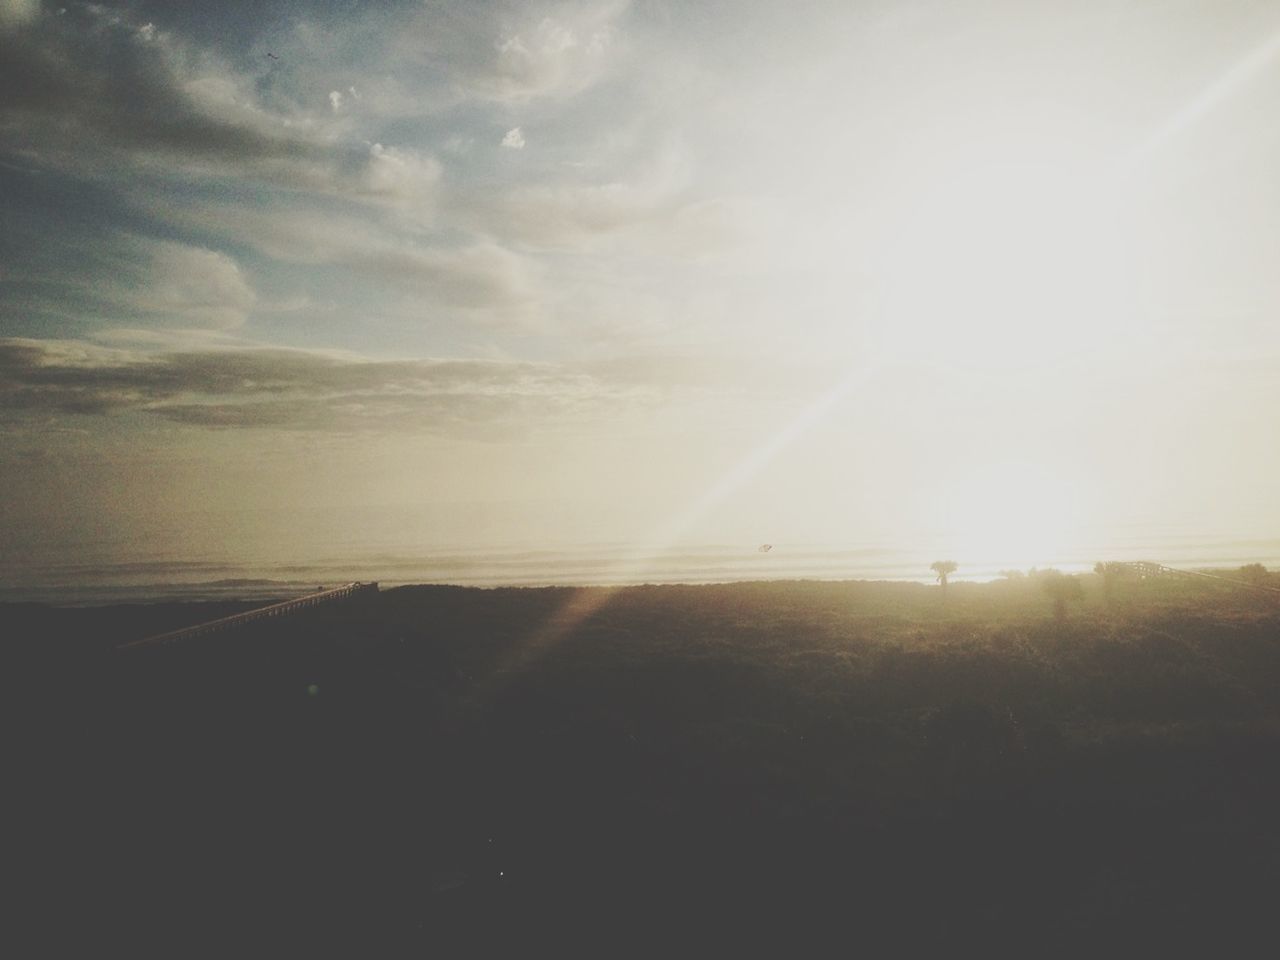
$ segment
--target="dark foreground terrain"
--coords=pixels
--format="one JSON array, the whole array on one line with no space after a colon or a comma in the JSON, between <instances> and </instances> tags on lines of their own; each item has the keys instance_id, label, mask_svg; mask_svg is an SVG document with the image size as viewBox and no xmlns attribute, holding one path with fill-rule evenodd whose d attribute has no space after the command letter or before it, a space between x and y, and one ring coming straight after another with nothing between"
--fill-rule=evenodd
<instances>
[{"instance_id":1,"label":"dark foreground terrain","mask_svg":"<svg viewBox=\"0 0 1280 960\"><path fill-rule=\"evenodd\" d=\"M1159 579L1125 584L1109 602L1091 578L1084 599L1060 622L1034 581L952 586L945 605L938 587L861 583L786 583L614 590L406 588L173 648L113 653L116 643L236 611L233 604L67 610L25 606L0 607L6 723L6 820L7 930L31 932L46 953L195 955L736 955L1274 955L1280 876L1280 606L1272 596L1214 583Z\"/></svg>"}]
</instances>

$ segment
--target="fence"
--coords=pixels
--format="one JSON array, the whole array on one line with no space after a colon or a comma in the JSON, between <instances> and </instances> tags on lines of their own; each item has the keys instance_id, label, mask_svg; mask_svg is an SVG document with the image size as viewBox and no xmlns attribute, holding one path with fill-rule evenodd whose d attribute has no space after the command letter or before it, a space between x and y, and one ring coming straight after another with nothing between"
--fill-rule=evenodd
<instances>
[{"instance_id":1,"label":"fence","mask_svg":"<svg viewBox=\"0 0 1280 960\"><path fill-rule=\"evenodd\" d=\"M378 582L363 583L353 582L340 587L311 594L242 613L147 637L121 645L118 650L129 650L143 647L163 645L235 629L260 620L285 616L320 605L344 600L361 594L378 592Z\"/></svg>"}]
</instances>

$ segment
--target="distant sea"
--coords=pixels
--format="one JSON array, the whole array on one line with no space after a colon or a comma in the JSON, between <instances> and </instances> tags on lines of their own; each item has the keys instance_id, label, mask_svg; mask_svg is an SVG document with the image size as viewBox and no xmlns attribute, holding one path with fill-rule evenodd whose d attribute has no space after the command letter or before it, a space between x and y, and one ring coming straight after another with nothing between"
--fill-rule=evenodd
<instances>
[{"instance_id":1,"label":"distant sea","mask_svg":"<svg viewBox=\"0 0 1280 960\"><path fill-rule=\"evenodd\" d=\"M55 544L44 550L6 551L0 559L0 602L39 602L66 605L288 597L351 581L377 581L386 586L429 583L485 587L565 585L686 584L798 579L932 581L929 564L936 559L953 559L960 565L954 580L986 580L998 577L1001 570L1053 566L1066 572L1090 571L1097 560L1150 560L1181 568L1234 568L1253 561L1280 568L1280 538L1213 538L1183 533L1144 533L1116 537L1041 557L974 556L958 544L935 538L926 544L808 544L779 541L765 551L759 542L693 544L659 549L615 542L550 547L544 544L418 547L345 539L336 549L274 550L260 547L247 557L228 550L159 549L105 541Z\"/></svg>"}]
</instances>

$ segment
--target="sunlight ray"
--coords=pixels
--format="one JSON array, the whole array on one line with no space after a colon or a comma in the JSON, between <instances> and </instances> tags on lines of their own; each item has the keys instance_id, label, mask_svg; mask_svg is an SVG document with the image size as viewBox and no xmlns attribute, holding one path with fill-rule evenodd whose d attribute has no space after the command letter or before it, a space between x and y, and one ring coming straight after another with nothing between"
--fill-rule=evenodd
<instances>
[{"instance_id":1,"label":"sunlight ray","mask_svg":"<svg viewBox=\"0 0 1280 960\"><path fill-rule=\"evenodd\" d=\"M1276 31L1204 86L1199 92L1140 143L1127 152L1116 166L1115 171L1121 179L1135 173L1157 153L1182 134L1192 128L1226 101L1239 93L1280 57L1280 31Z\"/></svg>"},{"instance_id":2,"label":"sunlight ray","mask_svg":"<svg viewBox=\"0 0 1280 960\"><path fill-rule=\"evenodd\" d=\"M880 368L882 361L877 359L855 368L806 407L780 430L755 448L728 470L688 507L675 516L652 537L610 568L610 580L625 582L639 582L653 569L656 557L674 544L703 517L748 483L802 436L825 419L838 404L847 398ZM608 605L615 592L612 588L575 589L569 599L505 660L494 676L489 694L500 688L521 669L537 661L575 629Z\"/></svg>"}]
</instances>

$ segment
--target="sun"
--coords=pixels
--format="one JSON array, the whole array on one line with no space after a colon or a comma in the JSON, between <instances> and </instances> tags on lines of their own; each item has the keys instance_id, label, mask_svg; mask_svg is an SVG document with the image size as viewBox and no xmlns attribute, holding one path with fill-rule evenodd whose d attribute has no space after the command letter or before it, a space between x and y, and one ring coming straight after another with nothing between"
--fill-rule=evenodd
<instances>
[{"instance_id":1,"label":"sun","mask_svg":"<svg viewBox=\"0 0 1280 960\"><path fill-rule=\"evenodd\" d=\"M954 478L936 498L932 518L935 529L941 531L965 566L1025 568L1062 562L1077 550L1084 498L1067 477L1042 465L1027 461L1005 460L976 467Z\"/></svg>"}]
</instances>

